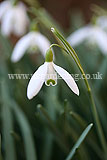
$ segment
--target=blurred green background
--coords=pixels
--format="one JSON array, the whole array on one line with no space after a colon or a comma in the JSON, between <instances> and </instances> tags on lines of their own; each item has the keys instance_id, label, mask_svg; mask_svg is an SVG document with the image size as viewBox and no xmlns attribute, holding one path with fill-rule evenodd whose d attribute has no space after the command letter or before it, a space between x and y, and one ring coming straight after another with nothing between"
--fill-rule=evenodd
<instances>
[{"instance_id":1,"label":"blurred green background","mask_svg":"<svg viewBox=\"0 0 107 160\"><path fill-rule=\"evenodd\" d=\"M80 91L80 96L78 97L70 90L63 80L58 80L57 86L53 87L48 87L44 85L42 89L37 96L30 100L27 99L26 92L29 79L9 79L8 74L32 74L44 61L43 57L38 53L34 55L25 54L23 58L18 63L12 63L10 59L13 48L19 38L14 35L7 38L3 37L0 33L0 140L0 160L50 160L64 160L67 156L83 131L90 123L94 124L91 130L84 141L76 152L72 159L75 160L102 160L106 159L105 155L98 136L93 117L89 99L83 79L77 81ZM83 26L90 21L94 13L91 9L92 3L91 1L86 1L72 0L67 1L61 0L56 1L41 0L40 3L33 0L24 0L30 11L30 7L35 7L36 9L35 14L28 12L29 16L31 20L37 17L39 21L38 27L41 33L43 33L49 39L51 43L57 43L56 39L50 31L50 26L56 26L63 34L65 38L73 31ZM107 101L107 56L103 55L95 45L91 47L84 43L75 48L76 53L77 53L86 74L92 74L99 72L103 75L101 80L89 79L89 83L92 89L99 117L105 138L107 138L107 111L106 107ZM65 56L59 48L54 48L55 56L55 63L64 68L72 74L80 74L80 72L72 58ZM99 2L95 1L93 3L103 7L107 6L107 1Z\"/></svg>"}]
</instances>

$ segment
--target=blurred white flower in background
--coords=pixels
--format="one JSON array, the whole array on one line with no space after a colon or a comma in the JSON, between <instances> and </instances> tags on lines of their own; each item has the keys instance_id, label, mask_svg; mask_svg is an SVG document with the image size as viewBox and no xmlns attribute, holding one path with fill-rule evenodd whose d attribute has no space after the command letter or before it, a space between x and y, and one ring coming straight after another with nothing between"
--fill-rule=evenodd
<instances>
[{"instance_id":1,"label":"blurred white flower in background","mask_svg":"<svg viewBox=\"0 0 107 160\"><path fill-rule=\"evenodd\" d=\"M50 47L50 42L45 36L40 33L36 31L32 31L30 32L24 36L17 42L12 54L11 59L12 62L16 62L20 60L22 58L26 51L30 52L32 51L33 53L35 49L36 52L37 47L45 58L45 56L46 52L49 47Z\"/></svg>"},{"instance_id":2,"label":"blurred white flower in background","mask_svg":"<svg viewBox=\"0 0 107 160\"><path fill-rule=\"evenodd\" d=\"M97 18L96 23L96 25L100 26L100 27L106 31L107 31L107 15L103 15L105 16L99 16L101 17Z\"/></svg>"},{"instance_id":3,"label":"blurred white flower in background","mask_svg":"<svg viewBox=\"0 0 107 160\"><path fill-rule=\"evenodd\" d=\"M53 54L50 48L49 50L47 50L45 63L38 68L36 72L35 72L31 78L29 83L28 86L27 91L27 95L28 99L31 99L38 94L38 93L42 87L45 81L45 83L47 86L51 86L49 85L55 86L57 83L57 73L59 74L69 87L75 94L79 96L79 90L77 85L73 78L66 70L59 66L55 64L54 65L53 58Z\"/></svg>"},{"instance_id":4,"label":"blurred white flower in background","mask_svg":"<svg viewBox=\"0 0 107 160\"><path fill-rule=\"evenodd\" d=\"M107 16L103 16L105 17L99 17L97 20L95 25L90 24L83 27L77 30L71 34L70 35L67 39L68 41L71 45L73 47L77 46L85 41L90 42L87 44L96 44L99 48L103 54L107 54L107 34L106 30L103 29L107 29ZM103 20L104 18L104 22Z\"/></svg>"},{"instance_id":5,"label":"blurred white flower in background","mask_svg":"<svg viewBox=\"0 0 107 160\"><path fill-rule=\"evenodd\" d=\"M1 2L0 5L0 14L1 28L1 32L4 36L8 36L12 33L13 33L17 36L21 36L26 33L27 27L29 23L29 18L28 18L26 9L25 5L21 2L19 2L13 5L10 0L9 2L8 0L7 1Z\"/></svg>"},{"instance_id":6,"label":"blurred white flower in background","mask_svg":"<svg viewBox=\"0 0 107 160\"><path fill-rule=\"evenodd\" d=\"M9 0L8 1L4 1L0 3L0 20L1 20L6 12L12 8L12 5Z\"/></svg>"}]
</instances>

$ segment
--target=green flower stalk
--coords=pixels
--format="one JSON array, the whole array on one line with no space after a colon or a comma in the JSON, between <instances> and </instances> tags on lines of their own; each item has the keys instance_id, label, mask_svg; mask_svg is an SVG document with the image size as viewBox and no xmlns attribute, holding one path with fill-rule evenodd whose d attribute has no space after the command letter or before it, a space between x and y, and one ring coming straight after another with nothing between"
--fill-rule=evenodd
<instances>
[{"instance_id":1,"label":"green flower stalk","mask_svg":"<svg viewBox=\"0 0 107 160\"><path fill-rule=\"evenodd\" d=\"M84 71L82 67L79 59L76 53L72 47L70 45L65 39L55 28L51 28L51 30L56 37L61 41L64 47L60 46L60 48L61 48L65 51L66 51L67 54L71 55L78 67L84 78L83 78L87 88L91 104L92 113L94 118L98 134L100 141L102 145L102 147L104 151L106 156L107 156L106 150L107 152L107 146L105 138L103 132L99 118L96 108L94 100L90 86L87 79ZM53 45L54 47L54 44Z\"/></svg>"}]
</instances>

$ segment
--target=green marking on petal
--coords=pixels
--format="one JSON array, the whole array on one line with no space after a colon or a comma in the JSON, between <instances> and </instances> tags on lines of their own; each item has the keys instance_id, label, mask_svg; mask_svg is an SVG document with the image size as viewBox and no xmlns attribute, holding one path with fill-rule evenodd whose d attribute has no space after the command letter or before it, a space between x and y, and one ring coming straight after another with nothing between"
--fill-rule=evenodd
<instances>
[{"instance_id":1,"label":"green marking on petal","mask_svg":"<svg viewBox=\"0 0 107 160\"><path fill-rule=\"evenodd\" d=\"M56 84L55 80L51 79L47 80L46 82L49 87L50 84L54 86Z\"/></svg>"}]
</instances>

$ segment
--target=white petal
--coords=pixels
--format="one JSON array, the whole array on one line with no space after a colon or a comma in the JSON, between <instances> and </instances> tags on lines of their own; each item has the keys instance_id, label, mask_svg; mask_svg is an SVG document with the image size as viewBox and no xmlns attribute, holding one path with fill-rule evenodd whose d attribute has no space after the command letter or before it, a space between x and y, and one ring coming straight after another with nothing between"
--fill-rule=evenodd
<instances>
[{"instance_id":1,"label":"white petal","mask_svg":"<svg viewBox=\"0 0 107 160\"><path fill-rule=\"evenodd\" d=\"M1 33L5 36L9 36L13 29L13 20L14 14L13 10L9 10L8 13L7 11L3 18L1 25Z\"/></svg>"},{"instance_id":2,"label":"white petal","mask_svg":"<svg viewBox=\"0 0 107 160\"><path fill-rule=\"evenodd\" d=\"M39 67L37 71L35 72L31 78L29 83L28 86L27 91L27 95L28 99L32 99L33 97L37 95L43 85L44 82L46 77L47 71L47 63L44 63L43 65Z\"/></svg>"},{"instance_id":3,"label":"white petal","mask_svg":"<svg viewBox=\"0 0 107 160\"><path fill-rule=\"evenodd\" d=\"M66 70L61 67L58 66L53 63L53 65L55 69L58 73L64 80L70 88L75 94L79 95L79 90L77 85L73 78Z\"/></svg>"},{"instance_id":4,"label":"white petal","mask_svg":"<svg viewBox=\"0 0 107 160\"><path fill-rule=\"evenodd\" d=\"M103 29L107 29L107 16L101 16L97 19L96 24L97 25Z\"/></svg>"},{"instance_id":5,"label":"white petal","mask_svg":"<svg viewBox=\"0 0 107 160\"><path fill-rule=\"evenodd\" d=\"M20 1L19 0L17 7L22 9L23 10L27 10L27 9L24 3Z\"/></svg>"},{"instance_id":6,"label":"white petal","mask_svg":"<svg viewBox=\"0 0 107 160\"><path fill-rule=\"evenodd\" d=\"M94 32L95 34L96 42L98 46L102 52L103 53L107 55L107 33L99 28L96 28L96 31Z\"/></svg>"},{"instance_id":7,"label":"white petal","mask_svg":"<svg viewBox=\"0 0 107 160\"><path fill-rule=\"evenodd\" d=\"M6 12L10 9L11 9L12 5L11 5L10 1L3 1L5 2L1 2L0 5L0 19L1 21L3 17Z\"/></svg>"},{"instance_id":8,"label":"white petal","mask_svg":"<svg viewBox=\"0 0 107 160\"><path fill-rule=\"evenodd\" d=\"M3 21L2 24L2 33L7 36L12 32L16 34L17 36L21 36L21 35L25 34L27 27L28 23L29 25L29 20L26 12L26 8L24 4L20 2L20 4L19 2L16 6L12 6L10 10L7 10L7 11L4 16L2 20Z\"/></svg>"},{"instance_id":9,"label":"white petal","mask_svg":"<svg viewBox=\"0 0 107 160\"><path fill-rule=\"evenodd\" d=\"M28 48L30 47L32 38L32 34L30 33L28 33L28 34L21 38L17 43L14 49L11 57L11 61L16 62L20 60Z\"/></svg>"},{"instance_id":10,"label":"white petal","mask_svg":"<svg viewBox=\"0 0 107 160\"><path fill-rule=\"evenodd\" d=\"M21 35L25 34L27 27L29 23L29 21L25 8L20 7L20 9L18 6L16 9L15 7L14 21L14 32L17 36L21 36Z\"/></svg>"},{"instance_id":11,"label":"white petal","mask_svg":"<svg viewBox=\"0 0 107 160\"><path fill-rule=\"evenodd\" d=\"M45 36L38 32L36 32L35 39L35 43L39 48L44 57L45 57L46 52L49 48L50 46L50 42Z\"/></svg>"},{"instance_id":12,"label":"white petal","mask_svg":"<svg viewBox=\"0 0 107 160\"><path fill-rule=\"evenodd\" d=\"M70 35L67 39L67 40L71 45L72 46L76 46L83 42L85 39L89 37L91 33L92 27L91 25L88 25L84 27L77 30Z\"/></svg>"}]
</instances>

